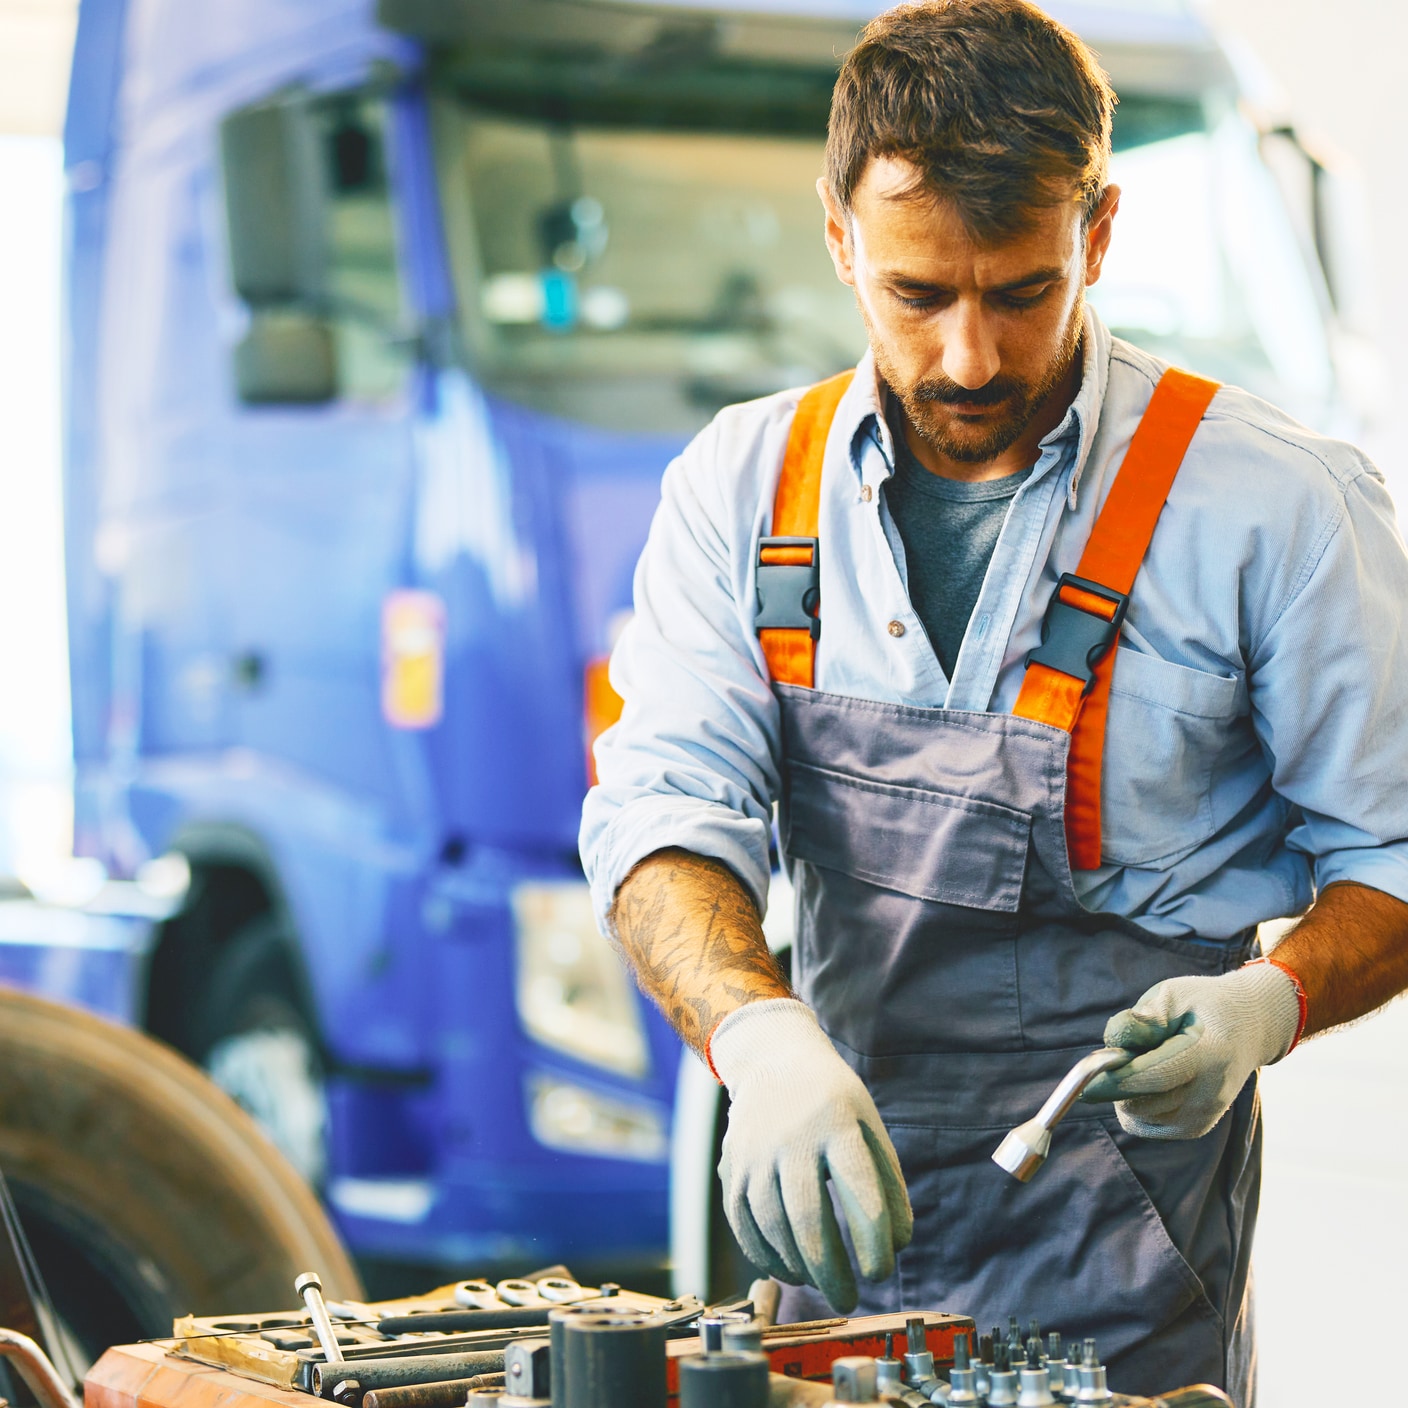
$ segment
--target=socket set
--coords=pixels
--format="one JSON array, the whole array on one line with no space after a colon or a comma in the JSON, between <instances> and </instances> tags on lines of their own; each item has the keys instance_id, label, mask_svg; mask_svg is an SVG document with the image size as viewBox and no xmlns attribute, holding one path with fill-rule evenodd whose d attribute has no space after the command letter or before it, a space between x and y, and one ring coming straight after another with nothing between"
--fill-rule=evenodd
<instances>
[{"instance_id":1,"label":"socket set","mask_svg":"<svg viewBox=\"0 0 1408 1408\"><path fill-rule=\"evenodd\" d=\"M324 1301L316 1274L298 1277L300 1311L178 1320L171 1339L109 1349L85 1383L85 1408L307 1408L310 1395L352 1408L815 1408L835 1404L888 1404L914 1408L1045 1408L1062 1403L1107 1408L1229 1408L1226 1396L1204 1385L1143 1399L1110 1392L1095 1342L1044 1335L1035 1323L980 1335L971 1317L932 1311L772 1325L756 1314L750 1298L707 1307L693 1297L666 1300L613 1285L583 1286L557 1266L517 1280L457 1282L420 1297L377 1303Z\"/></svg>"},{"instance_id":2,"label":"socket set","mask_svg":"<svg viewBox=\"0 0 1408 1408\"><path fill-rule=\"evenodd\" d=\"M952 1362L942 1372L928 1346L922 1318L912 1316L907 1322L903 1358L897 1357L890 1342L881 1358L847 1357L834 1361L832 1404L902 1404L909 1408L943 1404L945 1408L1052 1408L1062 1404L1119 1408L1230 1408L1230 1400L1219 1390L1208 1385L1190 1386L1152 1399L1112 1393L1094 1339L1063 1341L1054 1331L1043 1340L1039 1325L1032 1321L1025 1336L1013 1316L1007 1336L996 1326L991 1335L974 1336L962 1331L955 1336Z\"/></svg>"}]
</instances>

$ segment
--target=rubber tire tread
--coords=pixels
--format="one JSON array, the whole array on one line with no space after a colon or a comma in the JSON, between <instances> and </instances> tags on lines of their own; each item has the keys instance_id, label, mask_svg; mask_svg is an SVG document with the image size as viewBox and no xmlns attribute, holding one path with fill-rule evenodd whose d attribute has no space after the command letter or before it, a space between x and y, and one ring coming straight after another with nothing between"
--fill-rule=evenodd
<instances>
[{"instance_id":1,"label":"rubber tire tread","mask_svg":"<svg viewBox=\"0 0 1408 1408\"><path fill-rule=\"evenodd\" d=\"M260 1025L244 1020L262 997L272 996L288 1007L316 1048L317 1039L298 988L294 954L294 946L280 922L270 916L261 916L235 932L221 945L194 1006L190 1054L202 1065L214 1045L228 1037L242 1033Z\"/></svg>"},{"instance_id":2,"label":"rubber tire tread","mask_svg":"<svg viewBox=\"0 0 1408 1408\"><path fill-rule=\"evenodd\" d=\"M185 1058L151 1038L83 1011L0 987L0 1168L97 1220L162 1282L173 1314L248 1313L294 1307L293 1279L302 1271L317 1270L331 1299L361 1299L360 1277L318 1199L248 1115Z\"/></svg>"}]
</instances>

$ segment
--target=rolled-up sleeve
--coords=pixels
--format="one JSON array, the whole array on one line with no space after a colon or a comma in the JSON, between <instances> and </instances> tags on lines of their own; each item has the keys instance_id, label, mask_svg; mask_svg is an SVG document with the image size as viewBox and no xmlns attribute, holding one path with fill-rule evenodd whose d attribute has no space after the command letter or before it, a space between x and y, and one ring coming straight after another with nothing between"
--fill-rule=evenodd
<instances>
[{"instance_id":1,"label":"rolled-up sleeve","mask_svg":"<svg viewBox=\"0 0 1408 1408\"><path fill-rule=\"evenodd\" d=\"M1317 890L1335 881L1354 881L1408 901L1408 637L1403 622L1408 599L1408 562L1388 494L1377 472L1363 464L1347 482L1298 569L1289 596L1250 659L1249 682L1256 730L1272 764L1272 787L1292 808L1287 844L1310 859Z\"/></svg>"},{"instance_id":2,"label":"rolled-up sleeve","mask_svg":"<svg viewBox=\"0 0 1408 1408\"><path fill-rule=\"evenodd\" d=\"M778 712L752 628L753 579L748 548L756 532L760 490L753 480L778 438L778 416L760 416L756 406L745 421L736 408L707 427L666 470L659 504L634 581L634 614L612 654L609 679L625 702L621 720L598 740L595 751L598 779L585 804L579 842L598 920L603 926L619 885L637 862L661 848L678 847L725 863L751 892L761 913L767 901L772 803L778 788Z\"/></svg>"}]
</instances>

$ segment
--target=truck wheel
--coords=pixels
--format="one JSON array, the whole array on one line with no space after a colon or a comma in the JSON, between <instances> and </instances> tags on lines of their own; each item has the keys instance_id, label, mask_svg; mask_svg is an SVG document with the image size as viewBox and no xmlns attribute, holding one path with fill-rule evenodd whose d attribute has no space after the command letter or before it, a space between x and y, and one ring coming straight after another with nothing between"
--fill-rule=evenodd
<instances>
[{"instance_id":1,"label":"truck wheel","mask_svg":"<svg viewBox=\"0 0 1408 1408\"><path fill-rule=\"evenodd\" d=\"M326 1178L328 1114L324 1070L318 1040L301 1002L291 943L276 919L264 916L233 936L221 951L206 986L194 1026L193 1054L215 1082L250 1115L311 1186L320 1190Z\"/></svg>"},{"instance_id":2,"label":"truck wheel","mask_svg":"<svg viewBox=\"0 0 1408 1408\"><path fill-rule=\"evenodd\" d=\"M360 1298L360 1279L315 1196L245 1114L190 1063L163 1045L137 1032L17 991L0 989L0 1160L59 1317L90 1359L113 1343L169 1333L174 1315L283 1309L297 1304L292 1283L301 1270L318 1270L329 1298Z\"/></svg>"}]
</instances>

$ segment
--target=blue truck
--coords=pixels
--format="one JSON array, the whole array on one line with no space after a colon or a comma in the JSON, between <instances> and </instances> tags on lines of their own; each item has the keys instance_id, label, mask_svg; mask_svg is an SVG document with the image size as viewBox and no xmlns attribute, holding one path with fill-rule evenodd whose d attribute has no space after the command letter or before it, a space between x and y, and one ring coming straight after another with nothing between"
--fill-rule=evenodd
<instances>
[{"instance_id":1,"label":"blue truck","mask_svg":"<svg viewBox=\"0 0 1408 1408\"><path fill-rule=\"evenodd\" d=\"M82 0L65 139L68 184L66 510L77 851L167 905L101 950L121 990L96 1001L198 1060L262 1122L324 1198L360 1256L449 1266L660 1260L673 1239L680 1289L704 1289L720 1225L710 1186L719 1106L594 928L575 844L593 737L615 716L603 662L631 606L630 580L668 459L724 404L821 378L855 362L864 331L823 250L814 184L837 59L873 7L828 1L714 6L593 0ZM1191 366L1249 385L1323 425L1346 415L1334 354L1348 339L1332 177L1285 130L1249 120L1228 58L1180 3L1054 7L1097 44L1121 93L1115 171L1127 194L1098 303L1115 329ZM104 984L79 945L65 980L80 999Z\"/></svg>"}]
</instances>

